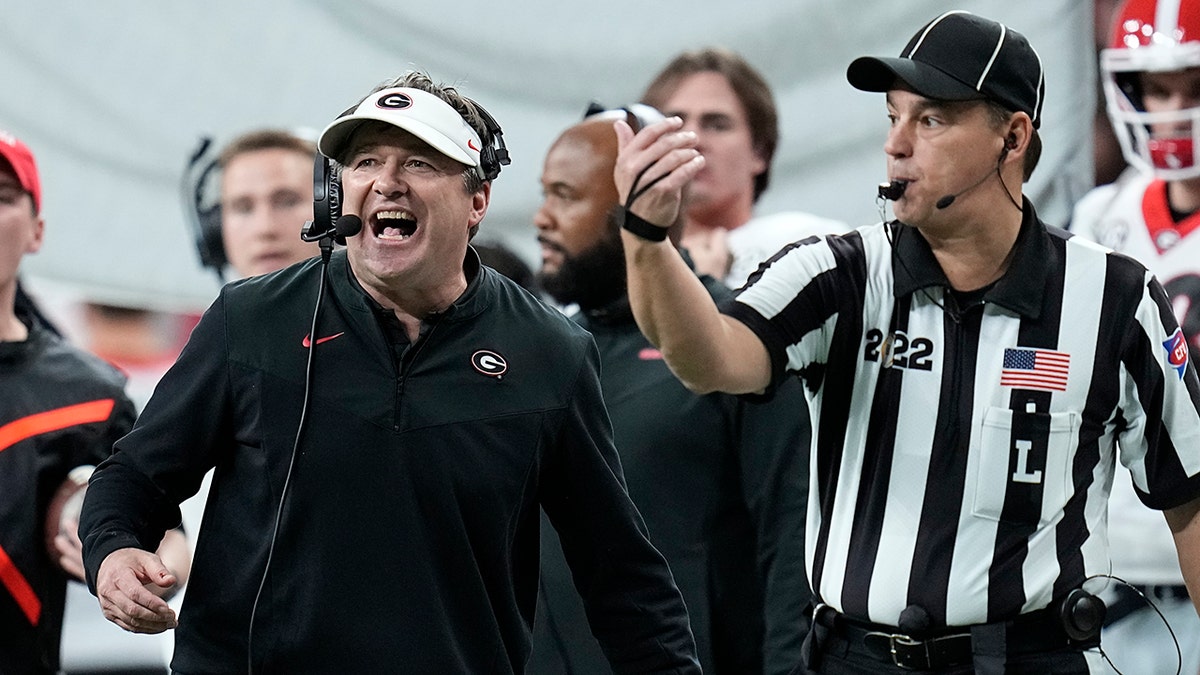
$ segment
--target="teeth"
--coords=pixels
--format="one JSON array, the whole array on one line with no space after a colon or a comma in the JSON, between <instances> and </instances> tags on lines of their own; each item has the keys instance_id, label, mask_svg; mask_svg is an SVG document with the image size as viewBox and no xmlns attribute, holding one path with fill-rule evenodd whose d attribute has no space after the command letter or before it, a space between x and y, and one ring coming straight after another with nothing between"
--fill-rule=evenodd
<instances>
[{"instance_id":1,"label":"teeth","mask_svg":"<svg viewBox=\"0 0 1200 675\"><path fill-rule=\"evenodd\" d=\"M382 211L377 214L377 219L384 220L415 220L415 216L405 210L396 210L392 211Z\"/></svg>"},{"instance_id":2,"label":"teeth","mask_svg":"<svg viewBox=\"0 0 1200 675\"><path fill-rule=\"evenodd\" d=\"M376 214L376 221L378 225L378 238L402 241L411 237L416 228L416 218L412 213L406 210L392 210L388 211L381 211Z\"/></svg>"}]
</instances>

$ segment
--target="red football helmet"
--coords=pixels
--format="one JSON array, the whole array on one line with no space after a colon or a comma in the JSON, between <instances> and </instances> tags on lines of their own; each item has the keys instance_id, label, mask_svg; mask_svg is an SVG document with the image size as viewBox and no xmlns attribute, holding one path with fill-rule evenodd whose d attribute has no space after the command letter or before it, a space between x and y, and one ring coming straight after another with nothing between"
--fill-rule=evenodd
<instances>
[{"instance_id":1,"label":"red football helmet","mask_svg":"<svg viewBox=\"0 0 1200 675\"><path fill-rule=\"evenodd\" d=\"M1101 51L1100 63L1108 113L1125 157L1131 165L1169 180L1200 176L1200 166L1194 150L1200 146L1200 106L1169 111L1146 112L1142 95L1141 73L1179 71L1200 67L1200 0L1127 0L1118 11L1110 46Z\"/></svg>"}]
</instances>

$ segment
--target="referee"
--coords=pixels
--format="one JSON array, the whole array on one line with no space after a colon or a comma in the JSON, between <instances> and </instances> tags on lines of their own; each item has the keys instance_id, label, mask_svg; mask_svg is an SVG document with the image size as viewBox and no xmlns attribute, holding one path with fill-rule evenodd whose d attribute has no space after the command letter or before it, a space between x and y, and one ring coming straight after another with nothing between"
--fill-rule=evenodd
<instances>
[{"instance_id":1,"label":"referee","mask_svg":"<svg viewBox=\"0 0 1200 675\"><path fill-rule=\"evenodd\" d=\"M1105 507L1117 460L1130 468L1142 501L1166 514L1193 599L1200 596L1200 382L1161 285L1139 263L1044 225L1021 189L1037 161L1044 86L1040 59L1022 35L1000 24L965 12L947 12L917 31L899 58L859 58L846 72L856 89L886 93L888 183L880 195L893 200L897 220L788 246L762 265L735 299L716 307L664 236L687 183L705 164L677 118L634 133L620 121L616 180L626 211L624 238L631 300L639 325L683 382L696 391L769 392L787 377L801 376L810 390L814 450L806 557L818 609L805 649L809 672L1087 672L1102 665L1096 648L1104 607L1082 584L1108 570Z\"/></svg>"}]
</instances>

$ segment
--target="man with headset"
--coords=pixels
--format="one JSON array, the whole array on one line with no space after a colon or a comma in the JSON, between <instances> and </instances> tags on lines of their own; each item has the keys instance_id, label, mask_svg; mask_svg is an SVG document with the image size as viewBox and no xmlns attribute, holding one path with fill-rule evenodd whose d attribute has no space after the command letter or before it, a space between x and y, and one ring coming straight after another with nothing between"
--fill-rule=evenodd
<instances>
[{"instance_id":1,"label":"man with headset","mask_svg":"<svg viewBox=\"0 0 1200 675\"><path fill-rule=\"evenodd\" d=\"M271 128L246 131L227 143L213 160L201 167L195 166L205 155L201 151L189 168L199 168L186 184L185 207L196 229L195 240L202 264L212 268L224 279L224 268L230 267L241 277L265 274L317 255L317 246L298 237L303 224L312 218L313 159L317 151L315 140L295 131ZM204 203L205 188L213 172L219 173L219 201L213 205Z\"/></svg>"},{"instance_id":2,"label":"man with headset","mask_svg":"<svg viewBox=\"0 0 1200 675\"><path fill-rule=\"evenodd\" d=\"M798 374L809 386L814 420L807 555L810 579L818 604L805 652L810 672L1095 672L1103 605L1082 585L1108 570L1105 509L1116 461L1131 468L1144 501L1166 515L1193 599L1200 596L1200 382L1161 285L1137 262L1042 224L1020 188L1036 161L1044 88L1040 58L1022 35L997 22L957 10L940 15L916 32L898 58L863 57L850 64L846 77L859 90L886 93L888 183L880 192L893 201L896 220L785 248L729 303L714 304L663 235L679 208L681 190L705 162L679 120L663 121L636 134L617 121L621 150L615 174L626 207L624 236L631 300L639 325L685 384L698 391L763 392Z\"/></svg>"},{"instance_id":3,"label":"man with headset","mask_svg":"<svg viewBox=\"0 0 1200 675\"><path fill-rule=\"evenodd\" d=\"M597 635L617 673L700 672L684 605L662 555L652 546L624 485L600 391L596 346L584 330L492 270L482 266L468 243L488 209L493 179L508 160L499 127L481 106L417 72L380 86L323 130L318 148L336 162L335 178L316 198L341 205L342 217L322 209L305 236L323 239L323 257L225 286L130 433L96 471L82 517L88 578L108 618L130 631L155 632L178 626L172 668L181 673L288 672L521 673L528 655L537 584L539 506L559 532ZM141 586L161 572L161 563L141 545L179 517L178 508L211 466L216 468L197 547L191 584L178 619ZM332 237L344 238L346 248L332 253Z\"/></svg>"}]
</instances>

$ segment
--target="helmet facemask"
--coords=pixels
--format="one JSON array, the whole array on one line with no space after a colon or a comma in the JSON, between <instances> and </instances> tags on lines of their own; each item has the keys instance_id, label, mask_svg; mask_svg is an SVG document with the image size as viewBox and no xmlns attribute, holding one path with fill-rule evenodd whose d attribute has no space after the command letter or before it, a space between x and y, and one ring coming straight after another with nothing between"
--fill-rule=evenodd
<instances>
[{"instance_id":1,"label":"helmet facemask","mask_svg":"<svg viewBox=\"0 0 1200 675\"><path fill-rule=\"evenodd\" d=\"M1192 26L1199 4L1186 0L1177 12L1158 15L1158 2L1135 1L1127 2L1116 24L1111 47L1101 51L1100 65L1108 115L1127 162L1141 171L1152 173L1165 181L1200 177L1200 106L1170 111L1147 112L1144 103L1142 76L1146 73L1166 73L1200 68L1200 26Z\"/></svg>"}]
</instances>

